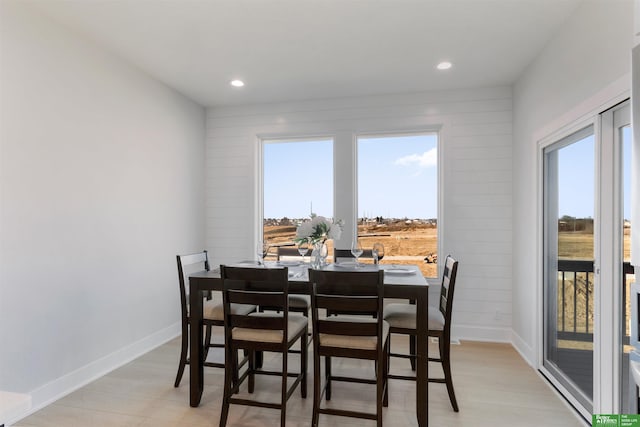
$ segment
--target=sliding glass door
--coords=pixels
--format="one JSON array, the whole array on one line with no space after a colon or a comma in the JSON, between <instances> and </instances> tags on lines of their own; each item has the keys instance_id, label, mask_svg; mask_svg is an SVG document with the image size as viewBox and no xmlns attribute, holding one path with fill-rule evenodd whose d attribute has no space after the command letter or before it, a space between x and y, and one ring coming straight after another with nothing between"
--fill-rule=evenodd
<instances>
[{"instance_id":1,"label":"sliding glass door","mask_svg":"<svg viewBox=\"0 0 640 427\"><path fill-rule=\"evenodd\" d=\"M629 345L630 283L634 280L633 269L629 264L630 246L630 152L631 140L629 104L625 102L604 111L584 126L543 147L543 357L541 370L587 419L593 413L628 413L630 408L628 361L631 349Z\"/></svg>"},{"instance_id":2,"label":"sliding glass door","mask_svg":"<svg viewBox=\"0 0 640 427\"><path fill-rule=\"evenodd\" d=\"M593 311L594 289L594 248L595 142L593 126L588 126L566 137L544 149L544 350L543 366L582 406L591 411L593 395Z\"/></svg>"}]
</instances>

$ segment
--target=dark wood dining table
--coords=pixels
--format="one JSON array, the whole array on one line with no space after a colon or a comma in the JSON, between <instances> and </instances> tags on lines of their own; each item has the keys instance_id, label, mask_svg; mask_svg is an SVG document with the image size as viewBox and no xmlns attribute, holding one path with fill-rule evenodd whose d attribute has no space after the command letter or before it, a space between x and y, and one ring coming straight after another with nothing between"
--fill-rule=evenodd
<instances>
[{"instance_id":1,"label":"dark wood dining table","mask_svg":"<svg viewBox=\"0 0 640 427\"><path fill-rule=\"evenodd\" d=\"M419 427L428 427L428 411L427 407L428 397L428 320L427 316L428 306L428 284L417 266L409 266L403 265L401 269L387 264L379 267L385 269L384 284L384 297L389 298L414 300L417 308L416 371L416 414ZM222 291L222 281L220 277L219 269L204 271L190 274L189 278L190 328L190 405L196 408L200 403L204 387L203 344L203 291ZM306 270L298 267L289 267L290 280L289 285L289 292L297 294L309 294L311 287L308 281ZM286 266L286 263L266 263L266 267L253 264L257 268L262 268ZM326 269L340 269L345 268L338 265L329 264ZM409 267L413 272L406 271Z\"/></svg>"}]
</instances>

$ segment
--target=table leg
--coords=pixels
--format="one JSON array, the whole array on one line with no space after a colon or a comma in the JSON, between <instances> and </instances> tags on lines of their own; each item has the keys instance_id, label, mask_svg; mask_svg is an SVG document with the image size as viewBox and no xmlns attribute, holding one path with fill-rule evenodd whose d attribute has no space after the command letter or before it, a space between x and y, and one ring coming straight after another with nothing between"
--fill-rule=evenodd
<instances>
[{"instance_id":1,"label":"table leg","mask_svg":"<svg viewBox=\"0 0 640 427\"><path fill-rule=\"evenodd\" d=\"M190 279L190 290L189 294L190 314L190 335L189 340L190 352L189 356L190 388L190 406L197 407L200 402L203 390L203 383L204 369L202 360L203 348L203 325L202 321L203 311L203 298L201 293Z\"/></svg>"},{"instance_id":2,"label":"table leg","mask_svg":"<svg viewBox=\"0 0 640 427\"><path fill-rule=\"evenodd\" d=\"M416 307L417 315L416 320L417 326L416 335L417 356L416 365L416 411L419 427L428 427L428 318L427 314L428 310L428 287L424 287L424 289L416 299Z\"/></svg>"}]
</instances>

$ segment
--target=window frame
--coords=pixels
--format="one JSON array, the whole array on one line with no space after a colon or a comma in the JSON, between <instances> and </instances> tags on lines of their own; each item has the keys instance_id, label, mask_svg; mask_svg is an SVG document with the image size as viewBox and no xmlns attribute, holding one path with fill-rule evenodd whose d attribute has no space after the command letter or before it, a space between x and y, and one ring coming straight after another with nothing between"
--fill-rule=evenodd
<instances>
[{"instance_id":1,"label":"window frame","mask_svg":"<svg viewBox=\"0 0 640 427\"><path fill-rule=\"evenodd\" d=\"M443 202L442 197L443 173L442 166L443 162L442 137L441 126L436 127L406 131L373 131L354 133L352 143L353 158L352 167L353 202L354 224L350 238L353 239L357 234L358 210L359 193L358 190L358 143L360 139L379 139L399 137L405 137L425 135L435 135L436 139L437 161L437 171L436 175L437 183L436 188L437 193L436 197L437 207L436 211L437 231L437 248L438 260L436 268L436 276L425 276L426 279L435 283L440 276L441 272L441 264L444 257L441 257L442 251L442 238L443 228L442 220Z\"/></svg>"},{"instance_id":2,"label":"window frame","mask_svg":"<svg viewBox=\"0 0 640 427\"><path fill-rule=\"evenodd\" d=\"M256 208L255 216L256 220L256 229L254 233L254 241L252 247L256 246L258 242L264 238L264 183L264 150L265 144L274 143L294 143L330 140L332 145L332 162L333 198L332 215L335 219L336 204L335 189L336 189L335 176L335 155L336 139L335 135L329 134L316 134L318 135L294 136L296 135L276 136L257 136L258 147L256 161L256 168L255 192L257 200L255 204Z\"/></svg>"},{"instance_id":3,"label":"window frame","mask_svg":"<svg viewBox=\"0 0 640 427\"><path fill-rule=\"evenodd\" d=\"M253 248L264 235L264 144L276 142L299 142L321 140L331 140L333 153L332 177L333 183L333 218L342 219L345 223L341 239L336 245L348 247L357 232L357 221L358 185L357 181L358 167L357 147L359 138L381 138L424 135L432 134L436 136L437 164L437 254L443 254L443 239L445 228L443 190L445 182L445 172L442 166L445 153L443 141L445 137L442 124L412 129L351 131L301 134L297 133L277 134L256 134L256 142L257 146L255 164L256 174L254 182L256 199L254 217L256 218L255 225ZM445 258L439 256L437 267L437 275L433 277L425 277L430 284L437 284L442 271L442 262ZM340 188L339 178L348 176L350 181L347 188L347 194L343 193L344 188ZM350 165L348 171L345 167L346 163ZM341 166L344 170L339 170Z\"/></svg>"}]
</instances>

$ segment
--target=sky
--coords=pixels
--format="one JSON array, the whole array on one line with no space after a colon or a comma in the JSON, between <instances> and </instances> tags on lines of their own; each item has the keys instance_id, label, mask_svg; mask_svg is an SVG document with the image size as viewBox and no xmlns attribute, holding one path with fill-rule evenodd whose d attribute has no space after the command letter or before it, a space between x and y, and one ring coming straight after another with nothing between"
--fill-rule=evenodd
<instances>
[{"instance_id":1,"label":"sky","mask_svg":"<svg viewBox=\"0 0 640 427\"><path fill-rule=\"evenodd\" d=\"M358 217L411 218L437 218L437 134L420 135L358 139ZM264 145L264 218L307 218L311 212L328 217L333 217L333 147L332 139L308 141L271 142ZM594 137L591 136L559 150L559 217L567 215L579 218L594 217ZM630 219L631 143L630 126L623 129L623 152L624 218Z\"/></svg>"},{"instance_id":2,"label":"sky","mask_svg":"<svg viewBox=\"0 0 640 427\"><path fill-rule=\"evenodd\" d=\"M358 143L358 216L394 218L437 218L437 134L376 138L359 138ZM309 141L272 142L264 144L264 218L301 218L309 216L310 212L329 217L333 217L333 179L332 175L333 153L331 140ZM285 183L287 190L283 191Z\"/></svg>"},{"instance_id":3,"label":"sky","mask_svg":"<svg viewBox=\"0 0 640 427\"><path fill-rule=\"evenodd\" d=\"M578 218L594 218L595 171L594 135L592 135L566 147L559 149L559 217L566 215ZM630 219L631 171L631 130L628 126L623 128L622 169L622 183L624 187L623 209L624 219Z\"/></svg>"},{"instance_id":4,"label":"sky","mask_svg":"<svg viewBox=\"0 0 640 427\"><path fill-rule=\"evenodd\" d=\"M333 217L333 177L331 172L333 168L333 140L272 142L264 144L264 209L264 218L301 218L308 217L312 211L317 214L328 217Z\"/></svg>"}]
</instances>

